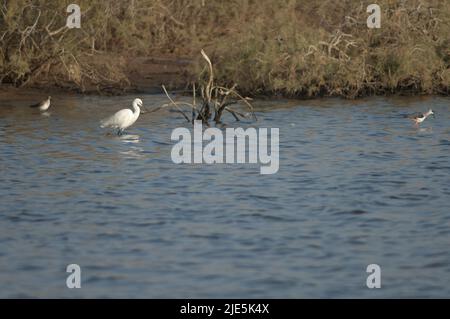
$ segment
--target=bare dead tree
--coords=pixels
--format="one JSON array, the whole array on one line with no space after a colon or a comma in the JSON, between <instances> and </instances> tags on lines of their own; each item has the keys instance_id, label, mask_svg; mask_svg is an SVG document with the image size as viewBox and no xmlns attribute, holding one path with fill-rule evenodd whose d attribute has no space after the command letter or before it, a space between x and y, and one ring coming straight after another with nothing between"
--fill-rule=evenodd
<instances>
[{"instance_id":1,"label":"bare dead tree","mask_svg":"<svg viewBox=\"0 0 450 319\"><path fill-rule=\"evenodd\" d=\"M200 86L199 90L201 94L201 102L197 105L196 84L193 83L192 95L193 99L192 103L186 102L175 101L166 90L165 86L161 86L170 102L162 105L150 112L154 112L168 107L172 107L188 121L192 123L196 120L201 120L204 124L209 125L211 120L217 124L222 123L221 119L225 111L229 113L238 121L242 119L250 117L257 121L253 106L250 102L252 98L244 97L238 93L236 84L229 88L219 85L214 82L214 70L211 60L205 52L201 50L202 56L207 63L208 77L206 83ZM249 112L245 114L234 109L230 106L240 104L247 108ZM189 119L188 113L184 111L182 107L188 107L192 113Z\"/></svg>"}]
</instances>

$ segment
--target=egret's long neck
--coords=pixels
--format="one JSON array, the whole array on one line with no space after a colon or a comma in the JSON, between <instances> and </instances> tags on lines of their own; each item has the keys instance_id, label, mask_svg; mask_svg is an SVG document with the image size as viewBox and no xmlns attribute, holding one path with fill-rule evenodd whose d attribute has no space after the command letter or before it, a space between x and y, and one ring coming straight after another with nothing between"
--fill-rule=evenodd
<instances>
[{"instance_id":1,"label":"egret's long neck","mask_svg":"<svg viewBox=\"0 0 450 319\"><path fill-rule=\"evenodd\" d=\"M140 109L136 102L133 102L133 106L134 112L135 115L139 115L140 113Z\"/></svg>"},{"instance_id":2,"label":"egret's long neck","mask_svg":"<svg viewBox=\"0 0 450 319\"><path fill-rule=\"evenodd\" d=\"M427 111L424 115L425 119L426 118L431 115L431 111Z\"/></svg>"}]
</instances>

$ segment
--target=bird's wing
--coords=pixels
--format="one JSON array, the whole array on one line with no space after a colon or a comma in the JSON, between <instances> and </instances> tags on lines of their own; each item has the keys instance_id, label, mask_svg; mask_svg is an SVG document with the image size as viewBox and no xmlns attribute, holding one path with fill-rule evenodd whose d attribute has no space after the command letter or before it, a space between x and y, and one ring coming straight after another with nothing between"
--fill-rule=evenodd
<instances>
[{"instance_id":1,"label":"bird's wing","mask_svg":"<svg viewBox=\"0 0 450 319\"><path fill-rule=\"evenodd\" d=\"M32 108L36 108L42 106L43 102L41 102L37 103L29 106Z\"/></svg>"},{"instance_id":2,"label":"bird's wing","mask_svg":"<svg viewBox=\"0 0 450 319\"><path fill-rule=\"evenodd\" d=\"M133 113L130 109L122 109L111 116L101 121L101 127L109 127L116 128L118 127L122 124L127 121L132 117Z\"/></svg>"},{"instance_id":3,"label":"bird's wing","mask_svg":"<svg viewBox=\"0 0 450 319\"><path fill-rule=\"evenodd\" d=\"M425 116L421 113L414 113L409 115L408 114L408 118L413 119L422 118Z\"/></svg>"}]
</instances>

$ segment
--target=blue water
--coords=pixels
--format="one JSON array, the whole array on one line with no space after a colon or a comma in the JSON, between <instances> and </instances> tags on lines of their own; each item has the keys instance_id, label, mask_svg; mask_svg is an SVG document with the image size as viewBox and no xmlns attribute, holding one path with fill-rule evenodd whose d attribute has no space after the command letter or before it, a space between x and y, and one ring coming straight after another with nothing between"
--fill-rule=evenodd
<instances>
[{"instance_id":1,"label":"blue water","mask_svg":"<svg viewBox=\"0 0 450 319\"><path fill-rule=\"evenodd\" d=\"M450 297L450 99L433 97L419 98L375 98L353 101L334 99L303 101L255 101L259 121L235 123L231 116L224 119L229 126L280 128L280 169L276 175L259 175L259 165L175 165L171 160L171 132L176 127L187 126L179 114L165 111L143 114L123 138L106 133L97 126L100 119L129 104L134 97L54 96L50 114L40 115L26 106L36 99L34 93L15 95L0 95L0 281L0 297L40 298L103 297L147 298L222 298L387 297ZM66 288L66 266L73 263L81 266L82 289ZM436 119L428 118L419 129L401 115L426 110L430 107L436 112ZM381 266L381 289L368 289L366 267L374 263ZM163 96L143 95L144 103L149 110L167 101Z\"/></svg>"}]
</instances>

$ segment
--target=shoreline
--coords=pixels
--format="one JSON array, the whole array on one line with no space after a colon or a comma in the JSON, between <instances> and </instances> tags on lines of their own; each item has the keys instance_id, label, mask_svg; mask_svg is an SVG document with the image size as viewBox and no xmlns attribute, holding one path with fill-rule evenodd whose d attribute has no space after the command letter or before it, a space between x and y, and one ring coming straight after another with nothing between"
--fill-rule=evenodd
<instances>
[{"instance_id":1,"label":"shoreline","mask_svg":"<svg viewBox=\"0 0 450 319\"><path fill-rule=\"evenodd\" d=\"M44 81L20 87L7 83L0 83L0 94L19 93L22 91L35 91L39 94L45 95L50 94L67 94L86 95L109 96L118 96L130 94L164 94L162 87L163 84L169 91L185 92L189 97L192 90L192 84L195 80L191 70L194 63L193 59L186 57L174 57L142 56L130 58L125 65L127 81L127 85L123 86L119 84L109 84L99 85L85 84L83 89L72 83L62 80L58 85ZM288 94L281 92L277 93L265 92L253 95L249 92L244 92L243 94L255 99L267 100L276 99L309 100L328 98L339 98L351 100L355 100L373 97L389 97L396 96L415 97L438 96L445 97L450 96L450 88L445 91L430 93L425 93L419 89L413 90L402 88L396 90L392 90L387 88L378 88L378 91L368 94L351 97L344 94L323 94L311 95L299 93L297 94Z\"/></svg>"},{"instance_id":2,"label":"shoreline","mask_svg":"<svg viewBox=\"0 0 450 319\"><path fill-rule=\"evenodd\" d=\"M51 83L46 81L34 83L26 86L18 87L8 83L0 83L0 92L5 91L38 90L42 90L49 93L56 92L89 95L109 96L114 95L123 95L131 93L139 93L152 94L163 93L161 86L164 85L171 90L182 90L188 87L189 80L189 73L188 68L192 65L192 60L185 58L164 58L152 56L146 57L136 57L130 58L126 63L124 68L128 71L126 75L128 84L124 86L120 84L106 84L102 85L84 84L82 88L70 82L59 79L60 84Z\"/></svg>"},{"instance_id":3,"label":"shoreline","mask_svg":"<svg viewBox=\"0 0 450 319\"><path fill-rule=\"evenodd\" d=\"M14 95L19 95L24 92L31 93L36 93L36 96L59 95L90 96L106 97L115 96L123 96L136 94L153 95L164 95L164 91L160 86L150 82L149 86L140 83L126 89L114 88L108 88L101 91L93 88L82 92L76 88L72 88L53 86L37 86L39 85L18 88L14 86L5 84L0 84L0 100L7 96ZM373 94L349 98L345 96L332 95L312 96L290 96L278 94L266 95L262 95L250 96L254 100L268 101L280 99L287 100L298 100L303 101L329 99L340 99L354 101L373 98L382 98L380 97L393 98L397 97L414 98L450 97L450 94L440 94L434 93L428 94L404 92L400 91L399 92L380 94ZM192 96L191 91L187 82L182 85L172 86L164 84L168 89L169 93L184 93L188 97ZM173 83L182 83L176 81L180 80L175 78ZM158 79L153 76L153 79Z\"/></svg>"}]
</instances>

